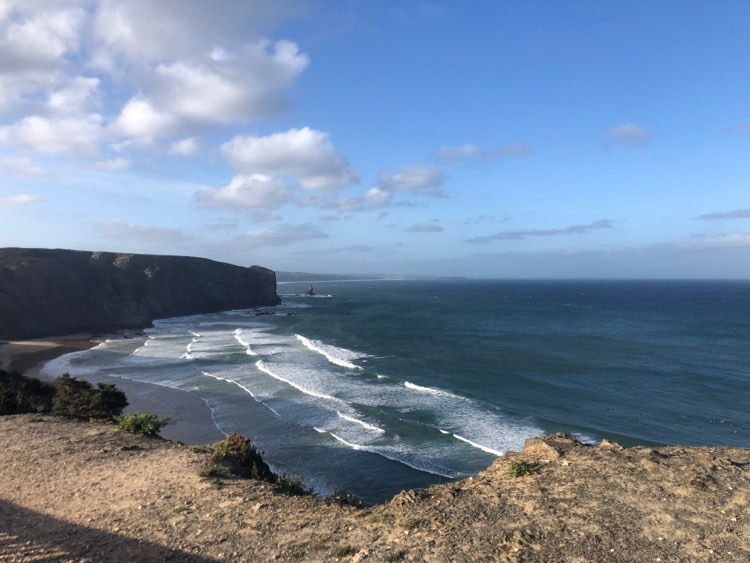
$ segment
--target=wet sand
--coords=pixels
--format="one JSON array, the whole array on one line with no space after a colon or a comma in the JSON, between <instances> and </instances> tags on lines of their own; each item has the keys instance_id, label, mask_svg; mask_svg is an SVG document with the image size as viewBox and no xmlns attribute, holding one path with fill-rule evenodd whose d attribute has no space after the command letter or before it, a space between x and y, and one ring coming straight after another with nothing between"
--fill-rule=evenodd
<instances>
[{"instance_id":1,"label":"wet sand","mask_svg":"<svg viewBox=\"0 0 750 563\"><path fill-rule=\"evenodd\" d=\"M170 423L160 433L164 438L188 444L212 443L225 437L213 423L210 410L199 398L191 393L136 381L96 374L91 374L83 378L95 383L113 383L126 394L130 405L123 412L150 412L169 419ZM32 340L4 342L0 342L0 369L19 372L27 376L49 381L55 379L45 373L43 368L45 363L62 355L92 348L98 344L89 333Z\"/></svg>"}]
</instances>

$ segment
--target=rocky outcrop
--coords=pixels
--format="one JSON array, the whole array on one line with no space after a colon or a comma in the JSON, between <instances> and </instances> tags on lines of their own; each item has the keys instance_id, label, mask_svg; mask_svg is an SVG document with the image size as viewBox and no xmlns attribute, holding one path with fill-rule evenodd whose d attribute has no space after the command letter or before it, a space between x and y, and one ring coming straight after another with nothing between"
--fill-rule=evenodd
<instances>
[{"instance_id":1,"label":"rocky outcrop","mask_svg":"<svg viewBox=\"0 0 750 563\"><path fill-rule=\"evenodd\" d=\"M155 318L214 312L237 308L279 304L274 271L258 266L242 267L201 258L61 250L5 248L0 250L0 339L18 339L79 332L97 332L150 326Z\"/></svg>"}]
</instances>

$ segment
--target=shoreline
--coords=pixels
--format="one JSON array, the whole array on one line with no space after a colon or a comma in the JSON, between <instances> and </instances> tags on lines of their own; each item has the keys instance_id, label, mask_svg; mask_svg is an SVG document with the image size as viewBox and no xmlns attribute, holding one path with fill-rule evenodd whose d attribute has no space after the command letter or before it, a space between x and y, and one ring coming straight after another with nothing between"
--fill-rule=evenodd
<instances>
[{"instance_id":1,"label":"shoreline","mask_svg":"<svg viewBox=\"0 0 750 563\"><path fill-rule=\"evenodd\" d=\"M91 374L80 378L95 383L111 383L126 394L129 403L122 413L149 412L163 418L168 418L170 422L159 434L165 439L188 444L204 444L222 440L225 436L214 424L210 408L198 397L188 392L133 380L114 377L102 374ZM0 369L19 372L23 375L50 382L56 379L45 374L43 368L46 363L61 356L90 349L98 345L91 333L77 334L26 340L0 342Z\"/></svg>"}]
</instances>

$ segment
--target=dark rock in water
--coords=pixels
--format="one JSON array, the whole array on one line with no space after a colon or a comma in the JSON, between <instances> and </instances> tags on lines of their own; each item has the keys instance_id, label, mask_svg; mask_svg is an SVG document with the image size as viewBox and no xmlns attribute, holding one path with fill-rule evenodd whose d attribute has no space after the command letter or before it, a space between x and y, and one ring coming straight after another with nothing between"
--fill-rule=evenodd
<instances>
[{"instance_id":1,"label":"dark rock in water","mask_svg":"<svg viewBox=\"0 0 750 563\"><path fill-rule=\"evenodd\" d=\"M121 329L149 327L155 318L215 312L231 309L276 305L281 302L276 292L275 272L259 266L242 267L202 258L62 250L6 248L0 250L0 339L30 338L79 332L98 332Z\"/></svg>"}]
</instances>

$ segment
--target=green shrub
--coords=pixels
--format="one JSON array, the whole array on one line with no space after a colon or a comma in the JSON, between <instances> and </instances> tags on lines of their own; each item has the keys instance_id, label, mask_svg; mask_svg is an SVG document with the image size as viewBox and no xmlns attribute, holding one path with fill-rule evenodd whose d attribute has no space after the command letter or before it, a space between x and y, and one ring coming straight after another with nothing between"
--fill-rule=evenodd
<instances>
[{"instance_id":1,"label":"green shrub","mask_svg":"<svg viewBox=\"0 0 750 563\"><path fill-rule=\"evenodd\" d=\"M124 393L111 384L98 383L96 389L88 381L76 379L68 374L65 374L55 381L55 393L52 402L52 414L67 417L81 419L114 419L121 414L128 402Z\"/></svg>"},{"instance_id":2,"label":"green shrub","mask_svg":"<svg viewBox=\"0 0 750 563\"><path fill-rule=\"evenodd\" d=\"M117 418L116 422L119 429L124 431L143 436L157 436L162 428L168 424L169 420L165 418L160 418L151 413L133 413Z\"/></svg>"},{"instance_id":3,"label":"green shrub","mask_svg":"<svg viewBox=\"0 0 750 563\"><path fill-rule=\"evenodd\" d=\"M297 477L290 477L286 475L277 475L275 478L274 484L285 493L294 496L303 496L310 495L314 492L309 488L305 486L301 478Z\"/></svg>"},{"instance_id":4,"label":"green shrub","mask_svg":"<svg viewBox=\"0 0 750 563\"><path fill-rule=\"evenodd\" d=\"M269 467L263 460L260 452L252 445L248 439L238 433L233 433L224 440L213 444L213 458L214 462L229 468L231 472L239 476L271 482L275 482L275 476L271 471Z\"/></svg>"},{"instance_id":5,"label":"green shrub","mask_svg":"<svg viewBox=\"0 0 750 563\"><path fill-rule=\"evenodd\" d=\"M51 411L54 392L54 386L39 380L27 377L15 372L7 372L0 369L0 415L47 412Z\"/></svg>"},{"instance_id":6,"label":"green shrub","mask_svg":"<svg viewBox=\"0 0 750 563\"><path fill-rule=\"evenodd\" d=\"M204 477L219 478L227 475L229 469L225 467L221 466L212 466L203 467L198 473L200 477Z\"/></svg>"},{"instance_id":7,"label":"green shrub","mask_svg":"<svg viewBox=\"0 0 750 563\"><path fill-rule=\"evenodd\" d=\"M406 556L406 550L401 550L399 551L388 554L385 558L385 561L389 563L395 563L404 560Z\"/></svg>"},{"instance_id":8,"label":"green shrub","mask_svg":"<svg viewBox=\"0 0 750 563\"><path fill-rule=\"evenodd\" d=\"M343 546L336 548L333 552L333 556L338 559L346 557L353 555L357 553L357 548L350 546Z\"/></svg>"},{"instance_id":9,"label":"green shrub","mask_svg":"<svg viewBox=\"0 0 750 563\"><path fill-rule=\"evenodd\" d=\"M514 477L518 477L538 473L541 467L539 463L531 462L523 460L511 461L508 466L508 473Z\"/></svg>"}]
</instances>

